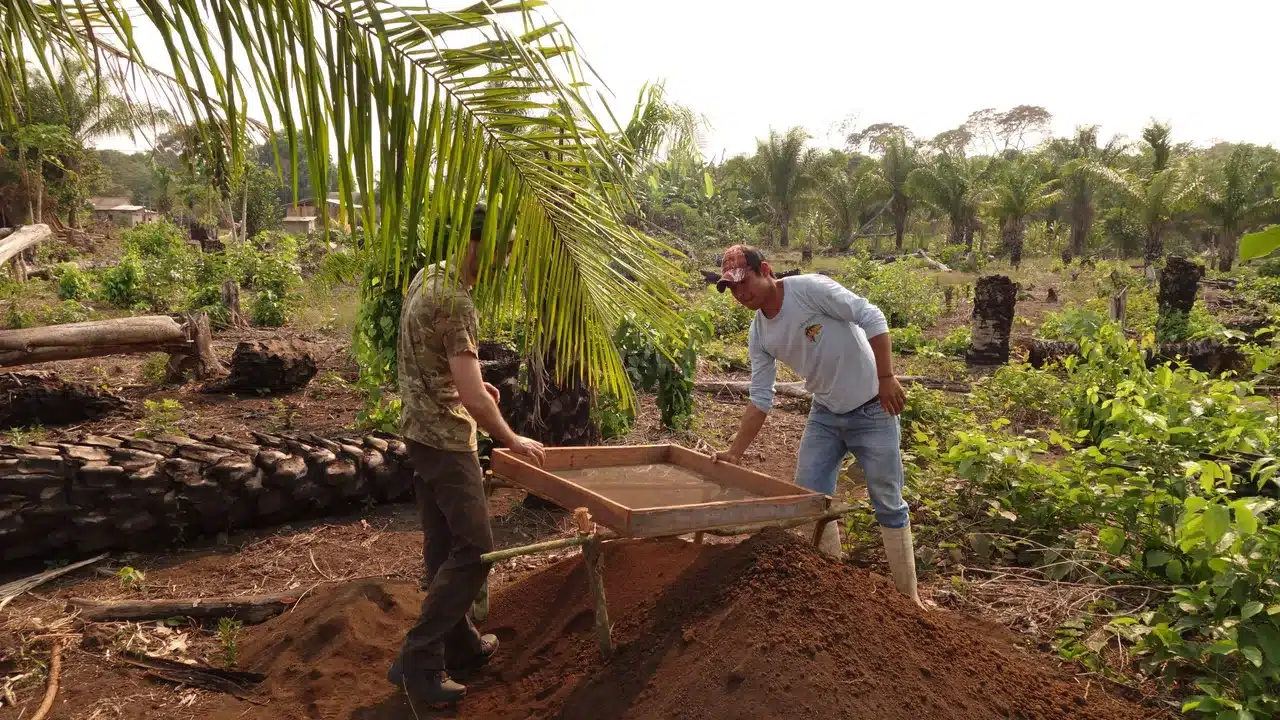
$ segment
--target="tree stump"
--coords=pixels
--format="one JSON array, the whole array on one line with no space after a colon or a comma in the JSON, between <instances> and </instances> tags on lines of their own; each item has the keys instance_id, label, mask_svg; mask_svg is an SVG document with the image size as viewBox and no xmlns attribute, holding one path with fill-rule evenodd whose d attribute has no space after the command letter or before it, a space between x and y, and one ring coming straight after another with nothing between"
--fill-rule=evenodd
<instances>
[{"instance_id":1,"label":"tree stump","mask_svg":"<svg viewBox=\"0 0 1280 720\"><path fill-rule=\"evenodd\" d=\"M8 372L0 376L0 427L21 427L33 425L64 425L94 419L126 408L129 403L111 392L85 384L65 381L53 372Z\"/></svg>"},{"instance_id":2,"label":"tree stump","mask_svg":"<svg viewBox=\"0 0 1280 720\"><path fill-rule=\"evenodd\" d=\"M200 312L187 314L183 328L190 351L185 353L171 353L166 370L166 381L180 383L184 381L189 371L197 380L208 380L225 374L226 370L214 352L212 345L212 334L207 314Z\"/></svg>"},{"instance_id":3,"label":"tree stump","mask_svg":"<svg viewBox=\"0 0 1280 720\"><path fill-rule=\"evenodd\" d=\"M972 341L965 361L970 365L1000 365L1008 361L1010 351L1009 340L1017 299L1018 285L1005 275L993 275L979 278L975 286L972 317Z\"/></svg>"},{"instance_id":4,"label":"tree stump","mask_svg":"<svg viewBox=\"0 0 1280 720\"><path fill-rule=\"evenodd\" d=\"M241 309L240 300L240 289L237 280L229 279L224 282L221 289L221 299L224 306L228 308L230 326L237 328L248 328L249 324Z\"/></svg>"},{"instance_id":5,"label":"tree stump","mask_svg":"<svg viewBox=\"0 0 1280 720\"><path fill-rule=\"evenodd\" d=\"M230 375L204 387L203 392L212 392L270 394L296 391L306 386L317 372L317 364L308 344L296 339L284 340L273 340L239 343L234 351L230 365Z\"/></svg>"},{"instance_id":6,"label":"tree stump","mask_svg":"<svg viewBox=\"0 0 1280 720\"><path fill-rule=\"evenodd\" d=\"M1204 267L1175 255L1168 258L1165 267L1159 274L1158 309L1161 317L1172 312L1189 313L1194 305L1200 280L1204 274Z\"/></svg>"}]
</instances>

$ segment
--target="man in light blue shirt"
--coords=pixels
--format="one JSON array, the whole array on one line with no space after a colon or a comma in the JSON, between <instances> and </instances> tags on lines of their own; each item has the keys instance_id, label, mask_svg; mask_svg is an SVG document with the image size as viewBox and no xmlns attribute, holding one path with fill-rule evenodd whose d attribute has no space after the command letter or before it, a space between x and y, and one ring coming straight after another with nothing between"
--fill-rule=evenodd
<instances>
[{"instance_id":1,"label":"man in light blue shirt","mask_svg":"<svg viewBox=\"0 0 1280 720\"><path fill-rule=\"evenodd\" d=\"M714 454L716 460L737 464L756 436L772 407L777 359L801 374L814 399L801 443L795 481L801 487L832 495L845 455L852 452L865 475L870 498L879 525L896 588L919 604L908 508L902 496L903 480L898 416L905 405L905 394L893 371L890 336L884 315L876 306L823 275L803 275L777 280L758 249L738 244L725 251L718 290L730 289L738 303L756 312L748 334L752 370L750 400L731 449ZM840 544L837 523L829 523L818 545L821 551L839 558Z\"/></svg>"}]
</instances>

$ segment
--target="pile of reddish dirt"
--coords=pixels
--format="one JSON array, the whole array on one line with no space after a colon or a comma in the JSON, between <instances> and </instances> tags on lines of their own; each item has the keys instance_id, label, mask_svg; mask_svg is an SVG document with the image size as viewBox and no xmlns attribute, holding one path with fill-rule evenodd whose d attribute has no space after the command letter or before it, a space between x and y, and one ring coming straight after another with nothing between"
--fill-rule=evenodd
<instances>
[{"instance_id":1,"label":"pile of reddish dirt","mask_svg":"<svg viewBox=\"0 0 1280 720\"><path fill-rule=\"evenodd\" d=\"M504 589L493 597L489 627L504 643L486 673L467 682L471 692L455 716L494 719L749 718L1082 718L1129 720L1155 714L1076 680L1041 657L1018 649L1004 630L973 618L940 610L925 613L897 594L883 578L821 558L797 538L784 532L765 532L737 546L701 546L675 541L640 541L607 545L605 583L618 651L612 662L601 662L596 646L586 580L578 558L563 561ZM250 669L267 672L272 703L243 717L412 718L406 701L381 678L415 612L419 593L411 586L364 582L338 589L263 627L245 647Z\"/></svg>"}]
</instances>

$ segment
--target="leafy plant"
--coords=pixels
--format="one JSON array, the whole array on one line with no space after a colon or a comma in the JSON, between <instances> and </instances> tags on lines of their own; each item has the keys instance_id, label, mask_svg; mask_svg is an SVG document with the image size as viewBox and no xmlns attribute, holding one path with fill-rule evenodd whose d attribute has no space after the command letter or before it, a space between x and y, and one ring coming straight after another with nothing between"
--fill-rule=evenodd
<instances>
[{"instance_id":1,"label":"leafy plant","mask_svg":"<svg viewBox=\"0 0 1280 720\"><path fill-rule=\"evenodd\" d=\"M13 445L22 446L43 440L47 434L46 430L39 423L24 427L12 427L7 430L5 434L8 442Z\"/></svg>"},{"instance_id":2,"label":"leafy plant","mask_svg":"<svg viewBox=\"0 0 1280 720\"><path fill-rule=\"evenodd\" d=\"M298 409L294 404L286 402L280 399L275 399L272 403L272 411L270 417L270 425L274 431L287 431L293 429L298 413Z\"/></svg>"},{"instance_id":3,"label":"leafy plant","mask_svg":"<svg viewBox=\"0 0 1280 720\"><path fill-rule=\"evenodd\" d=\"M227 327L230 322L230 309L223 303L220 285L205 285L198 288L189 295L187 302L187 309L194 312L202 312L206 314L213 329L221 329Z\"/></svg>"},{"instance_id":4,"label":"leafy plant","mask_svg":"<svg viewBox=\"0 0 1280 720\"><path fill-rule=\"evenodd\" d=\"M149 384L156 385L164 383L168 375L169 355L161 352L148 354L140 369L141 378Z\"/></svg>"},{"instance_id":5,"label":"leafy plant","mask_svg":"<svg viewBox=\"0 0 1280 720\"><path fill-rule=\"evenodd\" d=\"M929 341L925 337L922 330L917 325L908 325L904 327L890 328L893 352L905 354L914 354L921 348L927 345Z\"/></svg>"},{"instance_id":6,"label":"leafy plant","mask_svg":"<svg viewBox=\"0 0 1280 720\"><path fill-rule=\"evenodd\" d=\"M619 438L628 434L634 425L635 415L633 411L623 406L617 397L607 393L597 393L591 408L593 421L600 431L602 440L609 440Z\"/></svg>"},{"instance_id":7,"label":"leafy plant","mask_svg":"<svg viewBox=\"0 0 1280 720\"><path fill-rule=\"evenodd\" d=\"M140 288L142 281L142 272L139 264L136 259L126 255L117 265L106 270L102 276L102 288L103 298L108 302L117 307L130 309L144 302Z\"/></svg>"},{"instance_id":8,"label":"leafy plant","mask_svg":"<svg viewBox=\"0 0 1280 720\"><path fill-rule=\"evenodd\" d=\"M720 372L750 370L751 366L748 351L744 344L736 343L730 344L717 340L707 343L699 349L699 354L709 366Z\"/></svg>"},{"instance_id":9,"label":"leafy plant","mask_svg":"<svg viewBox=\"0 0 1280 720\"><path fill-rule=\"evenodd\" d=\"M689 315L683 335L679 337L662 336L654 329L633 316L620 324L615 334L615 341L632 384L643 391L656 391L662 423L671 429L687 429L692 422L694 413L693 379L696 369L697 349L710 333L710 324L703 314L694 312Z\"/></svg>"},{"instance_id":10,"label":"leafy plant","mask_svg":"<svg viewBox=\"0 0 1280 720\"><path fill-rule=\"evenodd\" d=\"M233 667L238 666L238 639L243 627L243 622L229 617L223 617L218 620L217 633L221 649L222 658L226 666Z\"/></svg>"},{"instance_id":11,"label":"leafy plant","mask_svg":"<svg viewBox=\"0 0 1280 720\"><path fill-rule=\"evenodd\" d=\"M123 566L115 574L119 583L122 588L136 590L140 589L145 581L146 577L145 573L130 566Z\"/></svg>"},{"instance_id":12,"label":"leafy plant","mask_svg":"<svg viewBox=\"0 0 1280 720\"><path fill-rule=\"evenodd\" d=\"M740 339L745 342L745 336L754 318L754 312L737 302L729 292L720 293L712 286L706 289L698 305L698 310L705 315L711 326L711 332L715 337L725 339Z\"/></svg>"},{"instance_id":13,"label":"leafy plant","mask_svg":"<svg viewBox=\"0 0 1280 720\"><path fill-rule=\"evenodd\" d=\"M80 300L88 298L92 292L92 287L89 275L74 263L66 262L59 265L57 271L59 280L58 285L58 298L65 300Z\"/></svg>"},{"instance_id":14,"label":"leafy plant","mask_svg":"<svg viewBox=\"0 0 1280 720\"><path fill-rule=\"evenodd\" d=\"M91 310L75 300L67 299L49 309L44 314L43 319L45 324L52 325L84 322L90 320L92 316Z\"/></svg>"},{"instance_id":15,"label":"leafy plant","mask_svg":"<svg viewBox=\"0 0 1280 720\"><path fill-rule=\"evenodd\" d=\"M1051 340L1078 341L1085 338L1092 338L1096 336L1100 328L1109 322L1109 318L1102 313L1092 309L1072 305L1059 312L1051 312L1046 315L1045 320L1036 333L1038 337Z\"/></svg>"},{"instance_id":16,"label":"leafy plant","mask_svg":"<svg viewBox=\"0 0 1280 720\"><path fill-rule=\"evenodd\" d=\"M253 324L265 327L280 327L286 324L289 312L289 308L285 299L279 296L270 289L257 291L251 304L250 314Z\"/></svg>"},{"instance_id":17,"label":"leafy plant","mask_svg":"<svg viewBox=\"0 0 1280 720\"><path fill-rule=\"evenodd\" d=\"M932 326L944 311L943 295L927 269L908 261L899 262L888 265L869 267L870 276L863 276L869 268L854 261L846 272L836 278L856 293L865 297L883 312L892 328L914 325L923 328Z\"/></svg>"},{"instance_id":18,"label":"leafy plant","mask_svg":"<svg viewBox=\"0 0 1280 720\"><path fill-rule=\"evenodd\" d=\"M937 342L937 349L944 354L952 356L962 356L966 354L972 345L971 329L967 326L958 326Z\"/></svg>"},{"instance_id":19,"label":"leafy plant","mask_svg":"<svg viewBox=\"0 0 1280 720\"><path fill-rule=\"evenodd\" d=\"M36 324L34 315L30 311L19 308L16 303L10 303L5 314L5 326L9 329L20 329L32 327Z\"/></svg>"},{"instance_id":20,"label":"leafy plant","mask_svg":"<svg viewBox=\"0 0 1280 720\"><path fill-rule=\"evenodd\" d=\"M153 437L166 434L173 434L177 432L184 413L183 406L176 400L167 398L159 401L149 400L144 400L144 415L138 434L143 437Z\"/></svg>"}]
</instances>

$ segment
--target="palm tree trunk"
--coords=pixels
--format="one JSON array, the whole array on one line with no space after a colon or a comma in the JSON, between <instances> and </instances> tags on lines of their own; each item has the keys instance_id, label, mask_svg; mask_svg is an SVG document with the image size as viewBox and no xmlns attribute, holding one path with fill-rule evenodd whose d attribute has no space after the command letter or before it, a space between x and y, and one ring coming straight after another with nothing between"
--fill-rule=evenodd
<instances>
[{"instance_id":1,"label":"palm tree trunk","mask_svg":"<svg viewBox=\"0 0 1280 720\"><path fill-rule=\"evenodd\" d=\"M35 180L33 189L35 193L34 223L43 223L44 219L43 212L43 196L44 188L42 167L43 163L43 159L40 155L36 155L38 159L34 176Z\"/></svg>"},{"instance_id":2,"label":"palm tree trunk","mask_svg":"<svg viewBox=\"0 0 1280 720\"><path fill-rule=\"evenodd\" d=\"M964 243L965 222L961 220L953 218L950 224L948 239L949 244L954 245L958 245Z\"/></svg>"},{"instance_id":3,"label":"palm tree trunk","mask_svg":"<svg viewBox=\"0 0 1280 720\"><path fill-rule=\"evenodd\" d=\"M790 213L785 210L781 215L780 219L779 236L779 248L786 249L789 245L789 235Z\"/></svg>"},{"instance_id":4,"label":"palm tree trunk","mask_svg":"<svg viewBox=\"0 0 1280 720\"><path fill-rule=\"evenodd\" d=\"M18 166L20 169L21 177L27 201L27 224L37 224L32 198L30 176L30 169L27 163L25 147L19 144L18 151Z\"/></svg>"},{"instance_id":5,"label":"palm tree trunk","mask_svg":"<svg viewBox=\"0 0 1280 720\"><path fill-rule=\"evenodd\" d=\"M1159 226L1153 224L1148 229L1148 233L1144 250L1144 265L1149 266L1158 261L1163 255L1163 246L1161 234Z\"/></svg>"},{"instance_id":6,"label":"palm tree trunk","mask_svg":"<svg viewBox=\"0 0 1280 720\"><path fill-rule=\"evenodd\" d=\"M966 251L971 253L973 250L973 244L975 229L975 224L972 220L966 223L964 230L964 243L966 247Z\"/></svg>"},{"instance_id":7,"label":"palm tree trunk","mask_svg":"<svg viewBox=\"0 0 1280 720\"><path fill-rule=\"evenodd\" d=\"M896 251L900 253L903 249L903 245L905 226L908 212L908 208L904 200L894 197L892 209L896 238L895 242Z\"/></svg>"},{"instance_id":8,"label":"palm tree trunk","mask_svg":"<svg viewBox=\"0 0 1280 720\"><path fill-rule=\"evenodd\" d=\"M1222 272L1226 272L1231 270L1234 262L1237 242L1236 233L1225 228L1219 233L1218 244L1218 270Z\"/></svg>"},{"instance_id":9,"label":"palm tree trunk","mask_svg":"<svg viewBox=\"0 0 1280 720\"><path fill-rule=\"evenodd\" d=\"M1020 220L1012 219L1008 221L1006 232L1006 244L1009 252L1011 263L1015 268L1019 268L1022 257L1025 231L1024 223Z\"/></svg>"}]
</instances>

